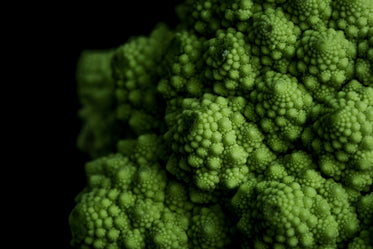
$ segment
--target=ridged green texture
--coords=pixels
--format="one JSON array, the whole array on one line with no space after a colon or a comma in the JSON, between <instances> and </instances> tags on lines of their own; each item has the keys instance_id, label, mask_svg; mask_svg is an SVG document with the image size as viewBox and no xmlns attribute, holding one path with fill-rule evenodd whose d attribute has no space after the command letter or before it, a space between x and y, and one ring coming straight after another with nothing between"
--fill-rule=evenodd
<instances>
[{"instance_id":1,"label":"ridged green texture","mask_svg":"<svg viewBox=\"0 0 373 249\"><path fill-rule=\"evenodd\" d=\"M354 62L356 55L356 49L354 44L346 39L343 32L332 29L322 30L323 31L308 30L304 32L300 40L300 45L296 52L299 60L297 64L297 70L301 73L306 73L318 78L321 82L332 87L338 88L353 76Z\"/></svg>"},{"instance_id":2,"label":"ridged green texture","mask_svg":"<svg viewBox=\"0 0 373 249\"><path fill-rule=\"evenodd\" d=\"M160 120L163 114L162 105L162 100L157 92L157 87L156 83L159 78L159 65L162 59L164 49L167 47L171 38L171 33L165 26L161 25L155 29L149 37L142 36L134 38L117 49L114 53L112 63L113 77L116 87L115 91L117 103L117 118L128 123L132 131L137 135L143 134L148 132L155 131L161 128L162 124Z\"/></svg>"},{"instance_id":3,"label":"ridged green texture","mask_svg":"<svg viewBox=\"0 0 373 249\"><path fill-rule=\"evenodd\" d=\"M157 88L158 92L160 92L163 98L168 99L177 97L178 95L193 96L200 97L204 89L204 85L203 78L201 73L203 69L204 63L200 58L202 55L203 44L206 39L197 37L194 33L183 31L175 34L172 39L168 48L162 64L162 71L161 73L162 77L159 82Z\"/></svg>"},{"instance_id":4,"label":"ridged green texture","mask_svg":"<svg viewBox=\"0 0 373 249\"><path fill-rule=\"evenodd\" d=\"M315 121L311 127L307 127L302 136L302 140L304 144L317 154L321 171L326 175L342 181L348 186L360 191L364 190L368 192L373 180L373 89L361 86L354 91L347 89L338 93L336 98L330 98L326 104L322 106L315 106L312 112Z\"/></svg>"},{"instance_id":5,"label":"ridged green texture","mask_svg":"<svg viewBox=\"0 0 373 249\"><path fill-rule=\"evenodd\" d=\"M183 26L185 25L187 28L204 35L208 35L212 34L220 28L235 28L241 31L242 30L246 29L247 21L252 17L254 9L254 4L252 0L230 0L226 1L212 0L186 0L183 4L179 6L178 11Z\"/></svg>"},{"instance_id":6,"label":"ridged green texture","mask_svg":"<svg viewBox=\"0 0 373 249\"><path fill-rule=\"evenodd\" d=\"M255 76L260 72L253 66L250 58L251 56L250 48L249 44L245 43L244 34L232 28L228 28L227 30L218 30L215 37L206 42L206 51L204 55L204 59L206 62L204 73L207 79L213 81L213 89L214 93L222 96L237 95L243 95L248 91L253 89Z\"/></svg>"},{"instance_id":7,"label":"ridged green texture","mask_svg":"<svg viewBox=\"0 0 373 249\"><path fill-rule=\"evenodd\" d=\"M311 157L305 151L296 151L279 159L268 168L259 182L252 179L241 186L232 200L232 205L241 216L237 228L249 237L254 240L254 244L266 247L270 245L280 248L335 248L336 244L342 241L349 241L361 227L354 207L350 203L348 194L341 184L325 179L316 169Z\"/></svg>"},{"instance_id":8,"label":"ridged green texture","mask_svg":"<svg viewBox=\"0 0 373 249\"><path fill-rule=\"evenodd\" d=\"M172 29L164 24L157 25L150 34L132 38L116 49L108 51L87 51L82 54L77 71L78 93L82 106L79 114L82 119L82 130L78 140L79 148L87 152L93 160L86 164L87 186L76 198L77 203L69 218L73 237L71 244L76 248L111 249L247 248L253 249L372 249L373 222L373 0L186 0L175 9L181 21Z\"/></svg>"},{"instance_id":9,"label":"ridged green texture","mask_svg":"<svg viewBox=\"0 0 373 249\"><path fill-rule=\"evenodd\" d=\"M284 4L284 8L286 15L288 15L289 19L301 29L304 30L311 29L309 28L316 29L321 28L327 24L329 20L332 13L332 9L330 4L333 0L306 0L308 1L300 0L289 0Z\"/></svg>"},{"instance_id":10,"label":"ridged green texture","mask_svg":"<svg viewBox=\"0 0 373 249\"><path fill-rule=\"evenodd\" d=\"M357 45L359 57L356 62L356 66L355 68L357 77L364 85L372 87L373 85L373 27L372 27L368 29L366 39L360 40Z\"/></svg>"},{"instance_id":11,"label":"ridged green texture","mask_svg":"<svg viewBox=\"0 0 373 249\"><path fill-rule=\"evenodd\" d=\"M165 134L165 138L170 145L173 152L167 165L167 169L179 178L189 182L193 180L198 188L207 191L211 191L220 186L231 189L237 187L240 183L244 181L249 170L247 163L248 158L257 151L264 137L254 123L248 123L242 113L246 106L245 98L237 97L226 98L222 97L217 97L211 94L205 94L201 100L195 99L184 99L180 107L182 111L178 110L175 112L167 115L174 115L169 124L170 130Z\"/></svg>"},{"instance_id":12,"label":"ridged green texture","mask_svg":"<svg viewBox=\"0 0 373 249\"><path fill-rule=\"evenodd\" d=\"M333 28L342 30L345 32L346 36L352 39L357 39L365 36L369 29L373 24L373 2L369 0L334 0L331 5L333 9L332 14L329 25Z\"/></svg>"},{"instance_id":13,"label":"ridged green texture","mask_svg":"<svg viewBox=\"0 0 373 249\"><path fill-rule=\"evenodd\" d=\"M278 152L285 152L292 147L291 142L296 140L300 137L307 119L308 113L313 102L311 95L307 93L303 86L298 83L296 78L288 75L279 73L272 71L268 71L263 76L256 78L256 89L250 93L250 100L255 106L255 110L260 119L259 123L263 131L268 134L267 141L272 150Z\"/></svg>"}]
</instances>

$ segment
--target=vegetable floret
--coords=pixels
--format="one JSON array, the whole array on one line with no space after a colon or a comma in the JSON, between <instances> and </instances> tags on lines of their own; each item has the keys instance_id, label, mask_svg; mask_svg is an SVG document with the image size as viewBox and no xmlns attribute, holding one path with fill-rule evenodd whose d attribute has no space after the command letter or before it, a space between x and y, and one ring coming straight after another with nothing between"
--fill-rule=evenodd
<instances>
[{"instance_id":1,"label":"vegetable floret","mask_svg":"<svg viewBox=\"0 0 373 249\"><path fill-rule=\"evenodd\" d=\"M162 138L154 134L146 134L140 136L136 139L126 139L118 141L118 152L126 156L135 162L139 164L150 163L154 163L160 160L166 160L169 152L168 148L165 144Z\"/></svg>"},{"instance_id":2,"label":"vegetable floret","mask_svg":"<svg viewBox=\"0 0 373 249\"><path fill-rule=\"evenodd\" d=\"M168 99L176 97L182 94L186 96L201 96L204 90L203 87L203 78L201 73L203 65L203 60L199 59L202 55L203 49L204 38L198 38L195 34L184 31L175 34L171 41L164 59L164 65L161 73L162 77L158 84L157 89L164 98Z\"/></svg>"},{"instance_id":3,"label":"vegetable floret","mask_svg":"<svg viewBox=\"0 0 373 249\"><path fill-rule=\"evenodd\" d=\"M256 244L261 243L277 246L282 245L283 248L301 246L299 247L322 248L335 243L338 236L338 226L334 218L330 212L330 207L324 199L311 188L301 189L300 185L296 183L284 183L273 181L264 181L256 185L251 198L255 198L255 201L249 201L249 205L247 211L240 220L237 227Z\"/></svg>"},{"instance_id":4,"label":"vegetable floret","mask_svg":"<svg viewBox=\"0 0 373 249\"><path fill-rule=\"evenodd\" d=\"M332 13L331 0L306 0L308 1L300 0L288 0L284 5L284 10L290 14L291 21L298 25L300 29L305 30L311 28L316 29L320 29L326 26Z\"/></svg>"},{"instance_id":5,"label":"vegetable floret","mask_svg":"<svg viewBox=\"0 0 373 249\"><path fill-rule=\"evenodd\" d=\"M97 249L106 248L148 248L150 244L156 248L168 249L175 248L212 248L222 248L229 243L228 231L225 226L225 217L219 205L211 207L206 206L202 208L197 206L190 201L187 188L180 183L167 179L166 174L154 156L151 160L144 160L136 156L129 157L119 154L99 158L86 164L86 171L88 179L88 187L76 198L77 204L70 216L70 223L73 236L72 245L84 248L93 248ZM142 135L138 140L149 140L153 135ZM133 142L134 147L140 144L145 142Z\"/></svg>"},{"instance_id":6,"label":"vegetable floret","mask_svg":"<svg viewBox=\"0 0 373 249\"><path fill-rule=\"evenodd\" d=\"M307 113L311 106L312 102L312 98L298 82L296 78L283 74L272 71L268 71L263 77L258 77L256 81L256 89L250 93L250 101L255 104L255 111L260 118L259 122L263 131L270 135L267 139L272 150L280 152L286 152L291 145L291 142L300 137L303 129L303 125L307 119Z\"/></svg>"},{"instance_id":7,"label":"vegetable floret","mask_svg":"<svg viewBox=\"0 0 373 249\"><path fill-rule=\"evenodd\" d=\"M134 243L133 238L130 234L135 233L134 229L139 229L140 237L145 237L145 233L144 229L151 227L154 221L160 219L163 207L164 195L164 190L166 186L165 172L161 171L159 165L155 165L151 167L147 165L143 165L137 169L137 165L132 162L127 158L120 155L114 155L107 157L101 158L91 162L86 165L86 170L88 177L88 188L77 199L78 203L71 215L71 223L73 234L73 244L78 245L86 245L95 248L105 248L108 246L120 248L121 243ZM127 236L133 242L126 242ZM144 244L144 242L138 241L137 244ZM78 227L84 227L84 230Z\"/></svg>"},{"instance_id":8,"label":"vegetable floret","mask_svg":"<svg viewBox=\"0 0 373 249\"><path fill-rule=\"evenodd\" d=\"M302 35L299 46L296 53L299 60L297 64L297 69L298 73L308 74L318 78L323 83L331 87L340 88L342 84L352 77L354 70L354 60L356 56L356 49L353 43L346 39L343 32L330 29L320 31L312 30L306 30Z\"/></svg>"},{"instance_id":9,"label":"vegetable floret","mask_svg":"<svg viewBox=\"0 0 373 249\"><path fill-rule=\"evenodd\" d=\"M208 249L209 248L223 248L230 243L230 239L227 235L228 233L226 225L224 221L224 214L220 207L221 206L214 206L210 208L201 207L200 209L196 209L192 217L193 223L189 233L191 237L195 238L192 243L192 248Z\"/></svg>"},{"instance_id":10,"label":"vegetable floret","mask_svg":"<svg viewBox=\"0 0 373 249\"><path fill-rule=\"evenodd\" d=\"M128 123L133 132L138 135L159 129L162 123L160 122L162 114L161 104L162 100L157 92L157 88L156 84L159 76L159 65L165 48L167 47L172 36L171 33L166 26L162 25L153 31L149 37L141 36L133 39L116 50L112 62L113 76L116 86L117 113L117 118Z\"/></svg>"},{"instance_id":11,"label":"vegetable floret","mask_svg":"<svg viewBox=\"0 0 373 249\"><path fill-rule=\"evenodd\" d=\"M339 92L336 98L330 98L327 105L315 107L317 111L312 112L318 117L311 127L306 128L302 136L303 143L309 147L319 155L321 170L323 173L338 180L342 179L345 184L360 191L367 191L372 184L373 172L373 140L372 111L373 89L362 87L354 91L343 91Z\"/></svg>"},{"instance_id":12,"label":"vegetable floret","mask_svg":"<svg viewBox=\"0 0 373 249\"><path fill-rule=\"evenodd\" d=\"M286 156L270 166L266 172L263 179L251 181L242 184L231 202L234 208L240 217L237 227L242 232L246 239L252 241L253 248L262 248L258 245L267 248L272 245L282 248L294 247L307 248L335 248L339 243L343 243L354 237L360 228L355 209L350 203L347 191L339 184L331 180L326 180L317 172L311 158L305 153L300 151Z\"/></svg>"},{"instance_id":13,"label":"vegetable floret","mask_svg":"<svg viewBox=\"0 0 373 249\"><path fill-rule=\"evenodd\" d=\"M206 53L203 55L206 62L206 70L205 72L206 78L214 82L213 89L216 94L223 96L235 95L239 93L242 95L253 88L254 84L254 80L258 72L255 67L251 63L250 47L245 42L243 33L239 32L232 28L228 28L227 30L218 30L215 37L207 41Z\"/></svg>"},{"instance_id":14,"label":"vegetable floret","mask_svg":"<svg viewBox=\"0 0 373 249\"><path fill-rule=\"evenodd\" d=\"M179 8L178 13L183 23L190 27L197 32L203 34L211 34L221 28L234 27L241 31L245 29L246 25L246 21L250 19L253 13L253 9L254 5L252 0L225 0L221 1L217 0L186 0Z\"/></svg>"},{"instance_id":15,"label":"vegetable floret","mask_svg":"<svg viewBox=\"0 0 373 249\"><path fill-rule=\"evenodd\" d=\"M373 2L369 0L333 0L332 3L333 10L332 15L329 26L338 29L345 31L346 36L352 39L365 36L369 28L369 27L373 27Z\"/></svg>"},{"instance_id":16,"label":"vegetable floret","mask_svg":"<svg viewBox=\"0 0 373 249\"><path fill-rule=\"evenodd\" d=\"M185 99L182 104L181 108L174 114L174 121L169 124L170 128L165 137L172 147L173 154L168 162L167 167L170 172L176 175L179 179L188 180L187 175L194 177L188 181L193 181L201 190L211 191L218 187L229 188L234 188L244 180L249 170L246 164L249 153L255 153L255 150L260 146L263 136L253 123L246 123L243 113L246 101L243 98L237 97L226 98L222 97L217 97L211 94L205 94L200 100L196 99ZM262 160L266 160L265 156Z\"/></svg>"},{"instance_id":17,"label":"vegetable floret","mask_svg":"<svg viewBox=\"0 0 373 249\"><path fill-rule=\"evenodd\" d=\"M359 57L356 62L356 67L355 69L357 78L365 85L372 87L373 85L373 27L372 27L368 30L367 39L362 39L358 44L358 57Z\"/></svg>"},{"instance_id":18,"label":"vegetable floret","mask_svg":"<svg viewBox=\"0 0 373 249\"><path fill-rule=\"evenodd\" d=\"M170 212L165 212L161 220L157 221L152 228L150 232L153 239L155 248L169 249L176 248L188 248L188 237L185 231L188 228L189 220L188 218L183 216L184 215L177 214Z\"/></svg>"},{"instance_id":19,"label":"vegetable floret","mask_svg":"<svg viewBox=\"0 0 373 249\"><path fill-rule=\"evenodd\" d=\"M296 48L296 42L301 32L298 26L297 26L287 18L281 9L269 8L262 12L255 13L253 17L253 27L248 29L248 39L253 45L252 53L260 58L260 61L263 66L274 66L279 72L285 73L289 71L291 59L295 54Z\"/></svg>"}]
</instances>

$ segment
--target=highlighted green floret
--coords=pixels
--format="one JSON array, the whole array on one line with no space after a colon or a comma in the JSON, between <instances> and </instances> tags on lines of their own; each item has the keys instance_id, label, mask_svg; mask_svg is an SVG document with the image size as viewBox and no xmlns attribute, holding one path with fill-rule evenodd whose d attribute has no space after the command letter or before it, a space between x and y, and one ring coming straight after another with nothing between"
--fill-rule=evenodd
<instances>
[{"instance_id":1,"label":"highlighted green floret","mask_svg":"<svg viewBox=\"0 0 373 249\"><path fill-rule=\"evenodd\" d=\"M253 13L253 7L254 5L252 0L207 0L209 1L201 0L186 0L179 8L178 14L182 21L190 28L201 34L212 34L219 29L232 27L242 31L246 28L247 22L251 17Z\"/></svg>"},{"instance_id":2,"label":"highlighted green floret","mask_svg":"<svg viewBox=\"0 0 373 249\"><path fill-rule=\"evenodd\" d=\"M197 187L203 190L211 191L220 186L226 188L234 188L244 181L249 169L246 164L249 153L254 153L256 149L260 146L263 136L254 124L247 123L242 113L247 102L242 98L230 97L232 98L217 97L210 94L205 94L200 100L196 99L184 99L182 106L174 115L175 117L174 122L168 124L170 129L165 136L166 140L172 145L173 154L167 164L168 170L179 178L184 180L188 180L188 176L192 178Z\"/></svg>"},{"instance_id":3,"label":"highlighted green floret","mask_svg":"<svg viewBox=\"0 0 373 249\"><path fill-rule=\"evenodd\" d=\"M94 51L87 50L82 53L79 60L76 76L78 87L78 94L82 107L79 112L79 115L82 120L83 126L78 138L78 147L87 153L92 157L96 157L107 154L114 150L116 142L119 140L119 124L116 119L115 111L113 111L115 100L115 85L111 77L111 60L113 55L113 51Z\"/></svg>"},{"instance_id":4,"label":"highlighted green floret","mask_svg":"<svg viewBox=\"0 0 373 249\"><path fill-rule=\"evenodd\" d=\"M164 190L166 186L165 172L160 169L159 165L143 165L139 167L127 158L120 155L107 156L91 162L86 165L86 170L88 178L88 187L77 198L78 203L71 214L70 220L73 236L73 246L90 247L97 249L104 248L121 248L123 244L132 246L125 246L128 248L144 248L145 242L145 228L149 228L155 220L160 219L163 207L164 195L161 194Z\"/></svg>"},{"instance_id":5,"label":"highlighted green floret","mask_svg":"<svg viewBox=\"0 0 373 249\"><path fill-rule=\"evenodd\" d=\"M356 56L356 49L353 43L347 40L342 32L330 29L320 31L310 30L306 30L301 37L297 51L298 62L297 63L297 69L298 73L312 76L321 81L321 83L337 89L341 87L343 83L344 83L353 76L354 70L354 60Z\"/></svg>"},{"instance_id":6,"label":"highlighted green floret","mask_svg":"<svg viewBox=\"0 0 373 249\"><path fill-rule=\"evenodd\" d=\"M373 27L373 2L370 0L333 0L332 3L333 12L332 13L332 17L330 21L329 26L335 29L343 30L346 35L349 39L355 39L359 37L364 37L368 31L369 27Z\"/></svg>"},{"instance_id":7,"label":"highlighted green floret","mask_svg":"<svg viewBox=\"0 0 373 249\"><path fill-rule=\"evenodd\" d=\"M300 29L305 30L312 28L313 29L320 29L326 26L332 13L332 9L330 5L332 0L290 0L285 3L284 8L285 12L287 12L292 22L299 26Z\"/></svg>"},{"instance_id":8,"label":"highlighted green floret","mask_svg":"<svg viewBox=\"0 0 373 249\"><path fill-rule=\"evenodd\" d=\"M253 248L268 248L272 246L280 248L337 248L338 244L347 242L356 235L360 228L354 206L350 204L348 192L339 184L331 180L327 180L320 175L312 161L312 157L303 151L297 151L282 158L270 165L267 169L261 180L249 179L249 181L241 185L231 202L240 219L237 226L247 241L251 241Z\"/></svg>"},{"instance_id":9,"label":"highlighted green floret","mask_svg":"<svg viewBox=\"0 0 373 249\"><path fill-rule=\"evenodd\" d=\"M228 28L227 30L218 30L215 37L207 41L207 50L204 56L206 63L206 70L205 72L206 78L213 81L213 89L216 94L223 96L235 95L239 92L242 96L254 87L254 80L258 73L255 66L251 65L250 52L250 46L245 42L243 33L237 31L232 28Z\"/></svg>"},{"instance_id":10,"label":"highlighted green floret","mask_svg":"<svg viewBox=\"0 0 373 249\"><path fill-rule=\"evenodd\" d=\"M224 6L224 4L219 8L224 11L222 11L224 18L222 21L222 26L226 28L227 27L234 27L235 25L235 28L241 31L245 30L247 25L247 21L252 17L254 10L254 4L252 0L227 0Z\"/></svg>"},{"instance_id":11,"label":"highlighted green floret","mask_svg":"<svg viewBox=\"0 0 373 249\"><path fill-rule=\"evenodd\" d=\"M309 110L312 103L312 98L298 82L296 78L283 74L278 73L273 71L269 71L263 76L256 79L256 88L250 95L251 102L255 104L255 110L260 119L259 123L261 128L265 133L269 134L268 138L268 143L272 150L280 152L285 152L291 146L291 142L299 138L303 130L303 125L306 123L308 108Z\"/></svg>"},{"instance_id":12,"label":"highlighted green floret","mask_svg":"<svg viewBox=\"0 0 373 249\"><path fill-rule=\"evenodd\" d=\"M291 248L295 247L302 248L323 248L335 244L338 236L338 225L331 213L329 204L312 188L303 188L297 183L283 183L275 181L264 181L257 184L254 189L251 196L247 196L250 200L245 213L239 221L238 228L254 245L262 244L264 249L272 246L280 248Z\"/></svg>"},{"instance_id":13,"label":"highlighted green floret","mask_svg":"<svg viewBox=\"0 0 373 249\"><path fill-rule=\"evenodd\" d=\"M150 36L146 37L137 37L124 44L116 50L112 63L113 72L113 76L116 86L117 114L118 119L127 122L132 130L136 134L141 134L158 129L161 125L160 119L163 111L161 107L162 100L157 93L156 87L159 80L159 65L164 51L168 44L171 37L170 31L164 26L160 26L154 30Z\"/></svg>"},{"instance_id":14,"label":"highlighted green floret","mask_svg":"<svg viewBox=\"0 0 373 249\"><path fill-rule=\"evenodd\" d=\"M373 89L361 86L358 90L342 91L338 93L336 98L330 98L329 102L324 107L316 107L318 110L318 118L311 127L306 128L302 136L304 144L318 154L321 170L325 174L338 180L342 179L345 184L360 191L364 190L368 190L373 181L373 117L372 113L373 109Z\"/></svg>"},{"instance_id":15,"label":"highlighted green floret","mask_svg":"<svg viewBox=\"0 0 373 249\"><path fill-rule=\"evenodd\" d=\"M281 163L285 167L286 171L287 172L291 175L294 175L300 178L305 177L304 173L308 170L313 169L317 166L314 165L313 160L311 155L304 151L294 151L290 154L287 154L282 158ZM321 185L320 181L317 185L317 186L321 186ZM309 182L307 182L307 185L310 185ZM317 187L314 185L312 185L312 187ZM320 179L324 180L323 178Z\"/></svg>"},{"instance_id":16,"label":"highlighted green floret","mask_svg":"<svg viewBox=\"0 0 373 249\"><path fill-rule=\"evenodd\" d=\"M273 64L276 69L284 73L288 72L288 68L291 61L290 59L295 55L296 47L296 41L300 34L300 30L298 26L294 25L294 23L287 19L283 11L279 9L268 8L265 11L254 14L253 19L253 27L248 29L248 39L253 45L252 53L260 58L261 64L264 66L272 66Z\"/></svg>"},{"instance_id":17,"label":"highlighted green floret","mask_svg":"<svg viewBox=\"0 0 373 249\"><path fill-rule=\"evenodd\" d=\"M157 89L165 99L176 97L179 95L194 97L199 97L206 91L204 87L204 80L202 72L204 64L201 59L204 48L203 44L205 39L203 38L198 38L195 34L183 31L185 32L176 33L172 39L168 48L168 52L164 58L164 66L162 70L162 77L158 84Z\"/></svg>"}]
</instances>

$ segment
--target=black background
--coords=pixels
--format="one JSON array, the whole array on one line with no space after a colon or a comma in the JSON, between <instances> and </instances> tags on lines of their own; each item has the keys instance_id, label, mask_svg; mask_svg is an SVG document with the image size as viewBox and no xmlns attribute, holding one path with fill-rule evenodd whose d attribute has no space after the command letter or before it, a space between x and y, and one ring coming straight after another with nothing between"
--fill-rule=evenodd
<instances>
[{"instance_id":1,"label":"black background","mask_svg":"<svg viewBox=\"0 0 373 249\"><path fill-rule=\"evenodd\" d=\"M31 152L27 160L36 166L30 170L25 170L24 174L30 181L33 186L32 193L41 198L32 198L36 213L30 212L32 223L27 229L33 229L34 224L40 221L41 229L37 228L37 235L32 239L44 240L47 235L52 244L48 242L49 248L70 248L71 233L68 224L68 216L74 206L74 197L85 187L84 163L88 160L88 156L76 149L76 141L81 125L77 112L80 106L76 92L75 71L77 61L81 52L86 49L104 49L117 47L133 36L149 34L156 24L161 21L168 23L172 28L178 21L174 9L175 5L182 1L150 1L146 0L115 3L101 2L97 4L91 2L86 5L80 5L62 6L56 14L52 13L36 23L43 25L40 38L37 44L42 53L37 52L40 60L36 68L32 70L34 75L39 75L37 70L43 71L42 77L37 77L40 81L31 87L33 94L29 102L37 113L26 113L25 118L29 125L28 138L25 144ZM30 246L40 247L44 244L40 242L36 245L31 243Z\"/></svg>"}]
</instances>

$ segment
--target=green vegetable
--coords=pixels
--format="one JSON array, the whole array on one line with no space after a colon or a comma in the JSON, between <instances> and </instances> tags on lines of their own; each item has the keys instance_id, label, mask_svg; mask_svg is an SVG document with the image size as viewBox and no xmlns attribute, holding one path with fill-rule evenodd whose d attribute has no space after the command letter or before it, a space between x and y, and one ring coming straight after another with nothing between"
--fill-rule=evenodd
<instances>
[{"instance_id":1,"label":"green vegetable","mask_svg":"<svg viewBox=\"0 0 373 249\"><path fill-rule=\"evenodd\" d=\"M117 49L106 51L85 51L81 56L77 71L78 91L82 105L80 112L83 124L77 145L91 156L92 160L86 164L87 186L76 198L76 205L69 218L72 234L71 244L76 248L113 249L247 248L264 249L304 248L309 249L373 249L373 1L367 0L208 0L187 0L176 9L181 22L174 30L160 23L149 36L134 37Z\"/></svg>"}]
</instances>

